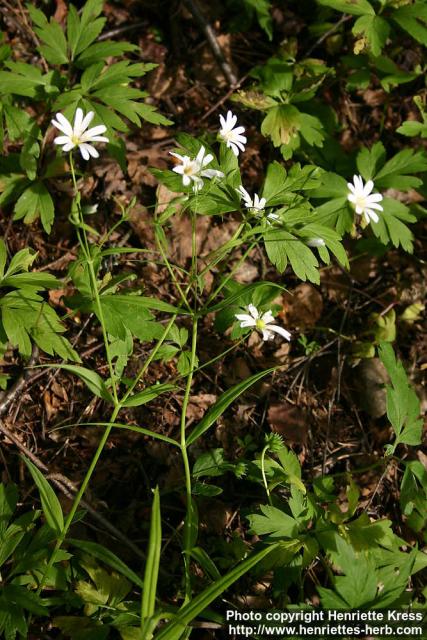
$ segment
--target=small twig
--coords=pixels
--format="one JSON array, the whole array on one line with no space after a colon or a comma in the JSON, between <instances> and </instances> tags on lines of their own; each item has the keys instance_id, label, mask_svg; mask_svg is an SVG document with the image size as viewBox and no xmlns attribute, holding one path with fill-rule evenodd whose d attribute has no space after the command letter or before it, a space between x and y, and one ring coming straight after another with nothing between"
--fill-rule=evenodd
<instances>
[{"instance_id":1,"label":"small twig","mask_svg":"<svg viewBox=\"0 0 427 640\"><path fill-rule=\"evenodd\" d=\"M10 406L24 390L27 385L28 380L31 374L31 368L35 363L38 358L39 352L38 346L34 345L32 351L32 353L25 370L8 391L4 394L0 403L0 417L4 415Z\"/></svg>"},{"instance_id":2,"label":"small twig","mask_svg":"<svg viewBox=\"0 0 427 640\"><path fill-rule=\"evenodd\" d=\"M108 31L99 36L97 40L99 42L107 40L121 35L130 31L138 29L146 24L146 21L137 21L131 24L127 24Z\"/></svg>"},{"instance_id":3,"label":"small twig","mask_svg":"<svg viewBox=\"0 0 427 640\"><path fill-rule=\"evenodd\" d=\"M237 79L229 64L226 60L212 28L205 18L197 4L192 0L183 0L183 2L196 21L203 32L206 38L214 56L224 75L230 86L234 88L237 84Z\"/></svg>"},{"instance_id":4,"label":"small twig","mask_svg":"<svg viewBox=\"0 0 427 640\"><path fill-rule=\"evenodd\" d=\"M202 116L200 120L203 121L206 119L226 102L230 97L236 89L238 89L248 76L248 74L246 74L240 78L236 83L236 84L232 86L226 94L219 100Z\"/></svg>"},{"instance_id":5,"label":"small twig","mask_svg":"<svg viewBox=\"0 0 427 640\"><path fill-rule=\"evenodd\" d=\"M76 492L74 485L68 478L61 474L49 474L49 470L46 464L40 460L37 456L20 441L21 440L0 421L0 432L8 439L39 469L44 472L54 485L68 498L74 499ZM145 559L145 554L130 540L119 530L101 515L89 504L85 500L81 500L80 504L87 512L107 530L111 533L113 537L127 545L138 558Z\"/></svg>"},{"instance_id":6,"label":"small twig","mask_svg":"<svg viewBox=\"0 0 427 640\"><path fill-rule=\"evenodd\" d=\"M321 36L316 41L308 50L305 55L306 57L310 56L312 52L340 27L343 24L352 18L352 16L344 14L340 19L340 20Z\"/></svg>"}]
</instances>

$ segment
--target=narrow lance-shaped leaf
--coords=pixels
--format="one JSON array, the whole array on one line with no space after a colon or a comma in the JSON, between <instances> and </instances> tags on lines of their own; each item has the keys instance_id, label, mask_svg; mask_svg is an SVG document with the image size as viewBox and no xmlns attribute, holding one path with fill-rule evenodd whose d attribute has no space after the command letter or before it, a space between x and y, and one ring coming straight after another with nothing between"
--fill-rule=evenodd
<instances>
[{"instance_id":1,"label":"narrow lance-shaped leaf","mask_svg":"<svg viewBox=\"0 0 427 640\"><path fill-rule=\"evenodd\" d=\"M133 583L143 589L143 580L117 556L113 552L101 545L91 541L67 538L68 543L80 550L99 560L124 576Z\"/></svg>"},{"instance_id":2,"label":"narrow lance-shaped leaf","mask_svg":"<svg viewBox=\"0 0 427 640\"><path fill-rule=\"evenodd\" d=\"M155 635L154 640L179 640L187 628L187 625L201 613L218 597L235 582L268 555L278 548L279 543L271 545L259 552L252 555L237 566L220 579L215 582L181 609L176 618L166 625L159 633Z\"/></svg>"},{"instance_id":3,"label":"narrow lance-shaped leaf","mask_svg":"<svg viewBox=\"0 0 427 640\"><path fill-rule=\"evenodd\" d=\"M155 487L151 514L150 531L147 558L144 576L144 586L142 594L141 611L141 623L142 629L149 624L149 620L154 614L155 608L157 585L159 570L161 548L162 536L162 532L159 489Z\"/></svg>"},{"instance_id":4,"label":"narrow lance-shaped leaf","mask_svg":"<svg viewBox=\"0 0 427 640\"><path fill-rule=\"evenodd\" d=\"M39 469L29 460L23 456L22 458L30 472L35 483L39 491L40 495L43 512L46 518L47 523L58 535L62 532L64 525L63 512L59 501L54 491Z\"/></svg>"},{"instance_id":5,"label":"narrow lance-shaped leaf","mask_svg":"<svg viewBox=\"0 0 427 640\"><path fill-rule=\"evenodd\" d=\"M71 372L78 376L95 395L113 404L113 398L106 385L102 379L96 372L81 366L63 364L61 365L49 365Z\"/></svg>"},{"instance_id":6,"label":"narrow lance-shaped leaf","mask_svg":"<svg viewBox=\"0 0 427 640\"><path fill-rule=\"evenodd\" d=\"M194 443L202 434L206 432L209 428L224 412L233 401L241 395L249 388L264 377L275 370L275 368L271 368L264 371L256 373L233 387L222 394L215 404L209 409L203 418L191 433L187 439L187 444L190 445Z\"/></svg>"}]
</instances>

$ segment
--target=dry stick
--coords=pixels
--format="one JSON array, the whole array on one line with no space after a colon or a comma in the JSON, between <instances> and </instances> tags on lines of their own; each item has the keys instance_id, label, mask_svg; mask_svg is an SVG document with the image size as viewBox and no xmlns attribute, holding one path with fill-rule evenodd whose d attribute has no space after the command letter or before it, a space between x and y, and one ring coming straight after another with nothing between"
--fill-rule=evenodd
<instances>
[{"instance_id":1,"label":"dry stick","mask_svg":"<svg viewBox=\"0 0 427 640\"><path fill-rule=\"evenodd\" d=\"M344 14L336 24L334 25L319 38L309 49L304 56L309 57L314 50L325 40L331 35L344 23L351 19L353 15L348 15Z\"/></svg>"},{"instance_id":2,"label":"dry stick","mask_svg":"<svg viewBox=\"0 0 427 640\"><path fill-rule=\"evenodd\" d=\"M4 395L0 403L0 416L4 415L10 406L24 390L31 375L31 368L35 363L38 358L39 352L38 346L34 345L32 349L32 353L26 369L23 373L12 386Z\"/></svg>"},{"instance_id":3,"label":"dry stick","mask_svg":"<svg viewBox=\"0 0 427 640\"><path fill-rule=\"evenodd\" d=\"M204 34L215 58L230 86L235 87L237 84L237 79L225 58L222 50L217 40L214 32L212 28L205 18L197 4L192 0L183 0L184 4L190 12Z\"/></svg>"},{"instance_id":4,"label":"dry stick","mask_svg":"<svg viewBox=\"0 0 427 640\"><path fill-rule=\"evenodd\" d=\"M237 89L241 86L248 76L248 74L246 74L240 78L235 85L233 85L225 95L219 100L201 117L200 121L204 121L206 119L226 102L234 92Z\"/></svg>"},{"instance_id":5,"label":"dry stick","mask_svg":"<svg viewBox=\"0 0 427 640\"><path fill-rule=\"evenodd\" d=\"M140 559L145 559L145 555L138 547L113 525L96 511L92 506L82 499L81 504L85 510L117 539L126 544ZM49 470L46 464L39 459L36 455L21 442L17 436L12 432L0 421L0 432L12 442L16 445L16 447L42 471L49 475ZM72 482L67 477L62 474L50 474L49 477L53 483L67 498L75 498L76 491Z\"/></svg>"},{"instance_id":6,"label":"dry stick","mask_svg":"<svg viewBox=\"0 0 427 640\"><path fill-rule=\"evenodd\" d=\"M138 29L143 26L146 25L146 21L140 20L142 21L137 21L131 24L126 24L120 27L118 27L109 31L105 32L97 38L97 42L102 42L121 35L128 32Z\"/></svg>"},{"instance_id":7,"label":"dry stick","mask_svg":"<svg viewBox=\"0 0 427 640\"><path fill-rule=\"evenodd\" d=\"M0 405L0 418L4 415L10 406L24 390L32 373L30 367L34 364L38 357L39 352L38 348L34 344L31 357L24 372L5 395ZM104 518L92 507L87 502L82 500L81 503L84 509L96 520L116 538L124 543L139 557L144 560L145 556L138 547L113 525L109 521ZM23 444L15 434L11 431L0 421L0 431L6 437L42 471L48 473L49 469L34 453ZM67 497L74 496L76 492L71 481L61 474L51 474L52 481Z\"/></svg>"}]
</instances>

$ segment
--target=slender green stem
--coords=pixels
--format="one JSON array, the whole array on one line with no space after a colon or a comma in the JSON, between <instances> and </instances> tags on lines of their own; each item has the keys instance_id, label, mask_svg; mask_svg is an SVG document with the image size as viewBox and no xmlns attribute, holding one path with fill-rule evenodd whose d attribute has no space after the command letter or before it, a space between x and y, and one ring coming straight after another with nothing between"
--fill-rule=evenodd
<instances>
[{"instance_id":1,"label":"slender green stem","mask_svg":"<svg viewBox=\"0 0 427 640\"><path fill-rule=\"evenodd\" d=\"M191 536L192 532L192 516L193 512L192 505L192 495L191 474L186 441L186 416L189 400L196 360L197 336L197 318L193 316L192 338L191 347L190 370L187 380L181 412L180 429L180 439L181 453L184 467L186 491L186 497L187 511L184 526L184 550L185 584L185 603L191 599L190 552L192 544Z\"/></svg>"},{"instance_id":2,"label":"slender green stem","mask_svg":"<svg viewBox=\"0 0 427 640\"><path fill-rule=\"evenodd\" d=\"M132 384L120 400L120 404L123 405L123 404L135 388L145 373L148 367L151 363L169 333L170 330L176 319L176 315L173 315L166 326L164 331L162 335L158 340L156 345L148 357Z\"/></svg>"},{"instance_id":3,"label":"slender green stem","mask_svg":"<svg viewBox=\"0 0 427 640\"><path fill-rule=\"evenodd\" d=\"M186 292L184 292L180 284L176 278L175 274L167 256L164 250L161 239L158 236L157 229L155 232L156 242L163 260L170 275L173 283L177 289L180 295L183 302L191 312L191 307L187 299Z\"/></svg>"},{"instance_id":4,"label":"slender green stem","mask_svg":"<svg viewBox=\"0 0 427 640\"><path fill-rule=\"evenodd\" d=\"M82 232L84 243L86 261L88 266L96 309L99 321L101 325L105 349L109 370L115 407L118 407L118 402L117 387L111 355L109 342L107 334L104 315L98 289L98 284L91 254L84 226L84 220L79 197L76 201ZM77 185L72 154L70 152L70 165L73 183L77 195Z\"/></svg>"},{"instance_id":5,"label":"slender green stem","mask_svg":"<svg viewBox=\"0 0 427 640\"><path fill-rule=\"evenodd\" d=\"M254 242L255 243L251 243L247 250L246 250L238 261L233 267L230 272L227 276L213 292L212 292L204 306L204 308L208 307L211 301L216 298L221 291L226 285L236 272L252 250L256 245L258 243Z\"/></svg>"},{"instance_id":6,"label":"slender green stem","mask_svg":"<svg viewBox=\"0 0 427 640\"><path fill-rule=\"evenodd\" d=\"M120 407L116 405L111 417L111 425L106 428L99 443L88 470L78 492L75 497L70 511L67 517L62 530L57 540L53 551L50 557L36 593L40 594L44 585L48 574L54 563L56 555L63 543L74 518L82 498L86 490L93 473L112 429Z\"/></svg>"}]
</instances>

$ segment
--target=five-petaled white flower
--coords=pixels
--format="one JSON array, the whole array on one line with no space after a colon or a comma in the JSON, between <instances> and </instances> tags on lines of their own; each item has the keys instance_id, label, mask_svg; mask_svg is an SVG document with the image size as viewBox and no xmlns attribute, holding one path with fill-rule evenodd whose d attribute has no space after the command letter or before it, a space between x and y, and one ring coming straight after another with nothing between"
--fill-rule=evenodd
<instances>
[{"instance_id":1,"label":"five-petaled white flower","mask_svg":"<svg viewBox=\"0 0 427 640\"><path fill-rule=\"evenodd\" d=\"M261 314L253 304L249 304L247 308L249 313L245 314L235 314L236 319L240 321L240 328L253 327L261 333L264 341L270 340L274 337L274 333L277 333L287 340L291 340L291 336L290 332L283 328L274 324L274 318L270 310Z\"/></svg>"},{"instance_id":2,"label":"five-petaled white flower","mask_svg":"<svg viewBox=\"0 0 427 640\"><path fill-rule=\"evenodd\" d=\"M173 167L173 171L181 175L182 175L183 186L189 186L192 182L194 183L193 188L196 191L203 187L203 177L209 178L220 177L224 177L224 173L220 171L212 169L204 169L213 159L213 154L204 155L206 151L204 146L202 146L199 151L196 157L192 159L188 156L183 156L177 153L169 152L171 155L179 160L181 164Z\"/></svg>"},{"instance_id":3,"label":"five-petaled white flower","mask_svg":"<svg viewBox=\"0 0 427 640\"><path fill-rule=\"evenodd\" d=\"M84 160L89 160L90 157L99 158L99 152L89 143L98 142L107 142L110 140L101 134L105 133L106 129L105 125L99 125L89 129L88 128L95 115L93 111L88 112L85 117L82 108L76 109L73 126L62 113L56 113L56 120L52 119L52 124L61 131L64 135L54 138L54 143L61 146L64 152L70 152L74 147L78 147Z\"/></svg>"},{"instance_id":4,"label":"five-petaled white flower","mask_svg":"<svg viewBox=\"0 0 427 640\"><path fill-rule=\"evenodd\" d=\"M245 128L241 126L235 127L237 123L237 116L235 115L229 110L225 119L223 115L220 115L220 123L221 127L219 133L220 138L225 142L227 147L232 149L233 153L237 156L239 155L239 150L244 151L247 140L246 136L242 135L245 131Z\"/></svg>"},{"instance_id":5,"label":"five-petaled white flower","mask_svg":"<svg viewBox=\"0 0 427 640\"><path fill-rule=\"evenodd\" d=\"M354 205L356 213L361 215L362 213L367 224L372 220L374 222L378 222L380 216L373 210L383 211L383 207L378 203L382 201L383 197L380 193L372 193L372 189L374 188L374 184L372 180L368 180L364 185L363 178L359 175L353 175L353 183L347 183L349 190L347 198Z\"/></svg>"}]
</instances>

